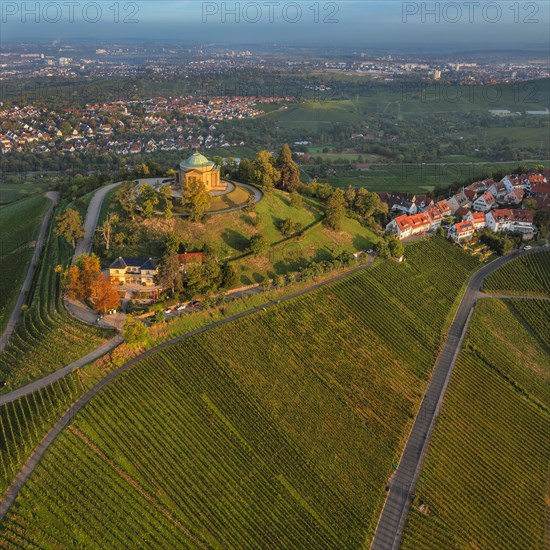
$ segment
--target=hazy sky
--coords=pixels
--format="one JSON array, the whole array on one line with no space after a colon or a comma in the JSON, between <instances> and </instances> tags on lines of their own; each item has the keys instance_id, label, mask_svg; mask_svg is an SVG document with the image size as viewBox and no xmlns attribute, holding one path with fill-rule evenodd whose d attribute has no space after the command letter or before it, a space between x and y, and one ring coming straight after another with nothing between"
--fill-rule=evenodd
<instances>
[{"instance_id":1,"label":"hazy sky","mask_svg":"<svg viewBox=\"0 0 550 550\"><path fill-rule=\"evenodd\" d=\"M134 2L112 0L104 1L1 1L0 41L4 42L22 40L71 40L77 38L95 38L100 42L112 42L118 39L175 39L187 42L234 44L259 43L349 45L360 45L364 48L397 46L404 44L463 50L480 46L503 49L543 47L549 43L549 2L491 2L486 0L449 2L422 2L363 0L316 1L312 0L284 1L273 0L247 1L150 0ZM239 12L237 22L235 10Z\"/></svg>"}]
</instances>

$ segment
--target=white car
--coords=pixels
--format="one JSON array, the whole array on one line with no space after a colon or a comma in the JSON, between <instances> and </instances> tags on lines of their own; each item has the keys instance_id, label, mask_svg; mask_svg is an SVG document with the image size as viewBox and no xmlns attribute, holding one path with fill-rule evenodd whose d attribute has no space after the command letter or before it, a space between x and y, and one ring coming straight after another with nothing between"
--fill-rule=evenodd
<instances>
[{"instance_id":1,"label":"white car","mask_svg":"<svg viewBox=\"0 0 550 550\"><path fill-rule=\"evenodd\" d=\"M532 249L532 246L525 246L524 249L525 250L527 251Z\"/></svg>"},{"instance_id":2,"label":"white car","mask_svg":"<svg viewBox=\"0 0 550 550\"><path fill-rule=\"evenodd\" d=\"M176 307L177 312L178 311L181 311L185 309L187 307L183 304L181 304Z\"/></svg>"},{"instance_id":3,"label":"white car","mask_svg":"<svg viewBox=\"0 0 550 550\"><path fill-rule=\"evenodd\" d=\"M164 312L165 314L169 314L172 313L172 308L169 307L165 309Z\"/></svg>"}]
</instances>

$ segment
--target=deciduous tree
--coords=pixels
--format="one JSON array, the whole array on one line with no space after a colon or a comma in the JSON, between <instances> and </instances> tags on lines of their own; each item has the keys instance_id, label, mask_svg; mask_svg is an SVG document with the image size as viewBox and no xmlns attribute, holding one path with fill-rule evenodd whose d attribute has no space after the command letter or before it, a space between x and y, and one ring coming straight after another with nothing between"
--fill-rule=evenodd
<instances>
[{"instance_id":1,"label":"deciduous tree","mask_svg":"<svg viewBox=\"0 0 550 550\"><path fill-rule=\"evenodd\" d=\"M68 242L72 244L73 249L75 248L77 239L81 238L84 234L83 223L80 215L77 211L70 208L67 208L62 215L57 218L57 224L55 230L55 234L58 236L63 236Z\"/></svg>"}]
</instances>

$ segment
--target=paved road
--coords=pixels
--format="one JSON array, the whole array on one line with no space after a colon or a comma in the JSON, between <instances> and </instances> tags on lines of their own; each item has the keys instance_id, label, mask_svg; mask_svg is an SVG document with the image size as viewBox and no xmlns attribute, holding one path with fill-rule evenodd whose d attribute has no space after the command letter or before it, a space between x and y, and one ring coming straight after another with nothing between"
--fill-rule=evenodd
<instances>
[{"instance_id":1,"label":"paved road","mask_svg":"<svg viewBox=\"0 0 550 550\"><path fill-rule=\"evenodd\" d=\"M264 305L247 310L197 329L156 346L137 356L109 374L75 402L63 415L57 423L52 427L29 457L0 502L0 521L2 520L15 500L19 492L35 469L43 455L56 438L70 422L76 413L82 409L101 389L125 372L138 362L158 351L196 335L252 314L262 311L279 304L338 281L370 266L375 258L370 257L366 264L283 297L279 300L274 300ZM59 371L45 378L56 377L45 383L43 379L0 398L0 405L17 398L14 394L24 395L46 385L52 381L59 378ZM75 364L66 368L76 368ZM79 360L84 362L85 358ZM70 370L65 371L66 375Z\"/></svg>"},{"instance_id":2,"label":"paved road","mask_svg":"<svg viewBox=\"0 0 550 550\"><path fill-rule=\"evenodd\" d=\"M122 183L123 182L117 182L100 188L94 195L90 201L84 223L84 236L78 242L75 249L73 257L73 261L82 254L89 254L91 251L93 238L97 225L103 201L108 192Z\"/></svg>"},{"instance_id":3,"label":"paved road","mask_svg":"<svg viewBox=\"0 0 550 550\"><path fill-rule=\"evenodd\" d=\"M21 289L14 308L5 329L0 338L0 353L4 350L11 336L20 317L22 308L31 285L38 262L46 239L46 235L55 206L59 198L59 193L51 191L45 194L52 202L43 219L31 261L27 273L26 277Z\"/></svg>"},{"instance_id":4,"label":"paved road","mask_svg":"<svg viewBox=\"0 0 550 550\"><path fill-rule=\"evenodd\" d=\"M506 263L522 255L538 252L540 248L529 251L517 251L507 256L499 258L483 267L472 276L448 333L445 343L436 363L433 374L409 436L398 467L389 485L388 493L371 546L371 550L393 550L399 547L405 526L413 492L419 477L423 462L453 369L459 351L476 301L484 296L480 291L485 278Z\"/></svg>"}]
</instances>

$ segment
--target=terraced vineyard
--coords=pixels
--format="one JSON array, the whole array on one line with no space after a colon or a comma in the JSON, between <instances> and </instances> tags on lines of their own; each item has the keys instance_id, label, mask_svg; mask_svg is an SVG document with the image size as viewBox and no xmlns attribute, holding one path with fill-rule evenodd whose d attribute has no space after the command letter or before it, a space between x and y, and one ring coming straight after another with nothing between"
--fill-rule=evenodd
<instances>
[{"instance_id":1,"label":"terraced vineyard","mask_svg":"<svg viewBox=\"0 0 550 550\"><path fill-rule=\"evenodd\" d=\"M3 494L31 452L36 446L49 428L69 406L74 398L80 395L82 387L76 374L72 374L49 386L17 400L0 406L0 495Z\"/></svg>"},{"instance_id":2,"label":"terraced vineyard","mask_svg":"<svg viewBox=\"0 0 550 550\"><path fill-rule=\"evenodd\" d=\"M438 237L407 247L407 264L380 261L368 270L275 307L216 328L162 350L144 360L104 389L76 418L72 426L55 441L0 528L0 540L9 545L27 547L39 543L42 548L76 546L113 548L122 546L258 548L263 546L297 548L360 548L372 535L384 498L384 486L403 445L459 291L478 261Z\"/></svg>"},{"instance_id":3,"label":"terraced vineyard","mask_svg":"<svg viewBox=\"0 0 550 550\"><path fill-rule=\"evenodd\" d=\"M16 202L0 209L0 264L2 268L2 275L0 279L0 334L4 329L11 314L18 295L24 282L34 249L33 241L37 238L43 218L51 203L46 197L40 194Z\"/></svg>"},{"instance_id":4,"label":"terraced vineyard","mask_svg":"<svg viewBox=\"0 0 550 550\"><path fill-rule=\"evenodd\" d=\"M60 368L81 357L100 345L111 335L109 331L86 325L69 316L63 305L60 278L54 271L56 265L60 264L65 265L69 260L71 250L62 239L55 236L52 230L44 248L41 266L35 279L27 300L28 309L22 316L13 335L4 351L0 356L0 378L6 379L6 385L2 391L7 391Z\"/></svg>"},{"instance_id":5,"label":"terraced vineyard","mask_svg":"<svg viewBox=\"0 0 550 550\"><path fill-rule=\"evenodd\" d=\"M486 292L512 294L520 295L523 294L550 294L550 250L546 250L532 254L525 255L509 263L489 276L485 282L484 289Z\"/></svg>"},{"instance_id":6,"label":"terraced vineyard","mask_svg":"<svg viewBox=\"0 0 550 550\"><path fill-rule=\"evenodd\" d=\"M459 357L418 485L405 534L403 549L448 549L471 548L523 550L548 548L547 514L548 492L547 478L550 455L548 444L548 428L550 420L550 402L548 392L550 377L549 348L541 338L550 318L550 302L531 299L510 299L505 301L485 299L477 303L469 330L467 343ZM536 326L524 324L526 320L536 320Z\"/></svg>"}]
</instances>

